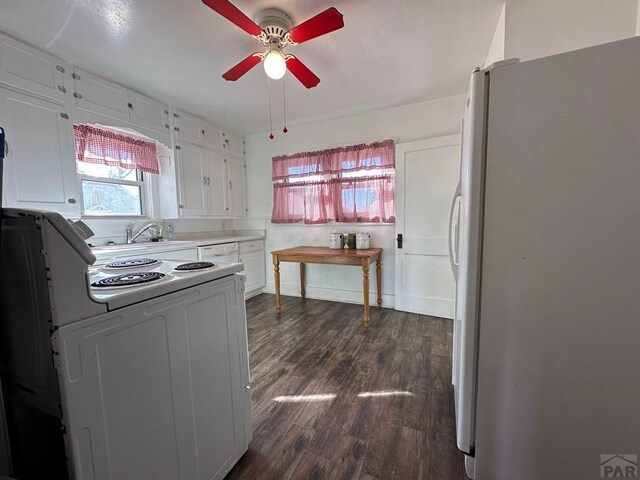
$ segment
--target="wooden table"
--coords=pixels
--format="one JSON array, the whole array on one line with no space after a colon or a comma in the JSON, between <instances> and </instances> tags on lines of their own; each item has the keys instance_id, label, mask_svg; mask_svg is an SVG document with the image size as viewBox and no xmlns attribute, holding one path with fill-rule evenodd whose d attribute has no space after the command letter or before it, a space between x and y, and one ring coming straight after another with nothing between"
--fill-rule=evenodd
<instances>
[{"instance_id":1,"label":"wooden table","mask_svg":"<svg viewBox=\"0 0 640 480\"><path fill-rule=\"evenodd\" d=\"M300 270L301 298L305 298L305 263L322 264L329 264L361 266L363 274L364 320L364 324L367 328L370 320L369 311L369 267L371 263L376 262L377 302L379 308L382 304L381 293L381 260L382 248L375 248L355 250L351 249L330 249L326 247L302 246L282 250L272 251L274 270L276 298L276 310L279 314L281 310L280 289L280 272L279 266L280 262L293 262L300 263Z\"/></svg>"}]
</instances>

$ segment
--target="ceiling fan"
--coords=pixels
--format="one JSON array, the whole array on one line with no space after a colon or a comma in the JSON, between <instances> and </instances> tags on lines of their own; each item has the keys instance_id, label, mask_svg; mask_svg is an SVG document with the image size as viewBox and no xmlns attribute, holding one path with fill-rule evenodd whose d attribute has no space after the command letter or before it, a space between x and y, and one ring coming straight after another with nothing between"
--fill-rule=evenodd
<instances>
[{"instance_id":1,"label":"ceiling fan","mask_svg":"<svg viewBox=\"0 0 640 480\"><path fill-rule=\"evenodd\" d=\"M237 80L259 63L263 61L266 74L273 79L281 79L288 69L306 88L312 88L318 85L320 79L296 57L282 51L285 47L302 43L344 27L343 15L335 8L331 7L297 26L293 27L291 18L284 11L274 8L269 8L261 11L254 22L227 0L202 0L204 4L239 27L259 41L267 49L262 52L253 53L222 75L225 80L232 81Z\"/></svg>"}]
</instances>

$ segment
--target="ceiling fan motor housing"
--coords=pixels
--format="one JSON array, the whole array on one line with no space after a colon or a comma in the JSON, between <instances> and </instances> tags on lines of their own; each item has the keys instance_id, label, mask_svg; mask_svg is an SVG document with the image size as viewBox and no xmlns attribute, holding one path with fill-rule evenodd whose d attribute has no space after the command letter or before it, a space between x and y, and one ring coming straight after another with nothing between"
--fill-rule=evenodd
<instances>
[{"instance_id":1,"label":"ceiling fan motor housing","mask_svg":"<svg viewBox=\"0 0 640 480\"><path fill-rule=\"evenodd\" d=\"M281 10L276 8L268 8L262 10L256 15L255 22L263 29L264 37L261 35L262 38L257 38L266 46L272 46L276 44L281 47L286 33L293 27L293 23L292 19L288 14Z\"/></svg>"}]
</instances>

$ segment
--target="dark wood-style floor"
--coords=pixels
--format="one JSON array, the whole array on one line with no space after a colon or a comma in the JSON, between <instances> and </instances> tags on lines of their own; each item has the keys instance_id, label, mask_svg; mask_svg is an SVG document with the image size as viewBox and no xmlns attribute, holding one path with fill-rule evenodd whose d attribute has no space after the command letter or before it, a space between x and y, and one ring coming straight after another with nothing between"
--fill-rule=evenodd
<instances>
[{"instance_id":1,"label":"dark wood-style floor","mask_svg":"<svg viewBox=\"0 0 640 480\"><path fill-rule=\"evenodd\" d=\"M248 451L229 474L226 479L398 479L465 480L462 455L456 450L453 396L451 384L451 351L452 321L378 308L372 308L371 325L367 331L363 327L362 306L283 296L282 315L276 315L273 295L263 294L247 302L248 327L252 381L252 408L254 435Z\"/></svg>"}]
</instances>

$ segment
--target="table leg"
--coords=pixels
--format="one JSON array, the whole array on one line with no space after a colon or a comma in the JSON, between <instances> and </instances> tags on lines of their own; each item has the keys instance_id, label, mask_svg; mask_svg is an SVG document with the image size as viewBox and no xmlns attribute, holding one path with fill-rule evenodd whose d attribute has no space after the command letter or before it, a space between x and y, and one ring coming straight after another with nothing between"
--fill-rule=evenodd
<instances>
[{"instance_id":1,"label":"table leg","mask_svg":"<svg viewBox=\"0 0 640 480\"><path fill-rule=\"evenodd\" d=\"M381 290L382 283L381 270L381 258L379 258L376 263L376 269L377 291L377 301L378 307L381 307L382 303Z\"/></svg>"},{"instance_id":2,"label":"table leg","mask_svg":"<svg viewBox=\"0 0 640 480\"><path fill-rule=\"evenodd\" d=\"M362 264L363 274L363 286L364 308L364 324L365 328L368 328L370 319L369 312L369 264L368 259L364 259Z\"/></svg>"},{"instance_id":3,"label":"table leg","mask_svg":"<svg viewBox=\"0 0 640 480\"><path fill-rule=\"evenodd\" d=\"M277 255L274 255L273 258L275 287L276 301L276 313L281 313L280 287L280 276L279 261Z\"/></svg>"},{"instance_id":4,"label":"table leg","mask_svg":"<svg viewBox=\"0 0 640 480\"><path fill-rule=\"evenodd\" d=\"M302 300L303 299L305 299L306 292L305 289L305 265L304 263L300 263L300 286L301 290L300 291Z\"/></svg>"}]
</instances>

